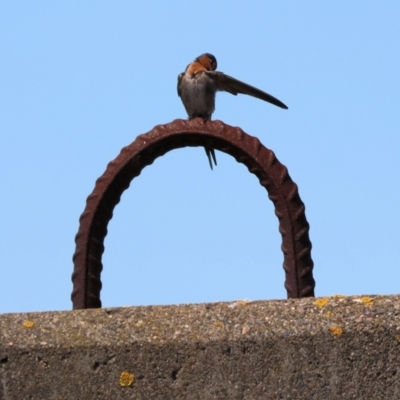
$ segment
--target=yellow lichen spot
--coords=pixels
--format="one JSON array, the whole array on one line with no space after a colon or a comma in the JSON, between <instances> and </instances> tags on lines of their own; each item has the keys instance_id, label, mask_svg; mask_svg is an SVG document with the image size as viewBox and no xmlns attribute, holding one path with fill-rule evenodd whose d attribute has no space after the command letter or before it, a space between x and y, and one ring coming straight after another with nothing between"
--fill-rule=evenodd
<instances>
[{"instance_id":1,"label":"yellow lichen spot","mask_svg":"<svg viewBox=\"0 0 400 400\"><path fill-rule=\"evenodd\" d=\"M400 336L396 336L396 339L399 343L400 341Z\"/></svg>"},{"instance_id":2,"label":"yellow lichen spot","mask_svg":"<svg viewBox=\"0 0 400 400\"><path fill-rule=\"evenodd\" d=\"M328 311L326 314L327 318L330 318L332 315L332 311Z\"/></svg>"},{"instance_id":3,"label":"yellow lichen spot","mask_svg":"<svg viewBox=\"0 0 400 400\"><path fill-rule=\"evenodd\" d=\"M362 303L366 306L372 306L373 304L373 298L369 297L362 297L361 299Z\"/></svg>"},{"instance_id":4,"label":"yellow lichen spot","mask_svg":"<svg viewBox=\"0 0 400 400\"><path fill-rule=\"evenodd\" d=\"M134 374L131 373L127 371L123 371L120 376L119 382L120 386L125 387L130 386L134 383L135 379Z\"/></svg>"},{"instance_id":5,"label":"yellow lichen spot","mask_svg":"<svg viewBox=\"0 0 400 400\"><path fill-rule=\"evenodd\" d=\"M341 336L343 333L343 328L342 328L338 326L331 326L330 329L331 333L336 336Z\"/></svg>"},{"instance_id":6,"label":"yellow lichen spot","mask_svg":"<svg viewBox=\"0 0 400 400\"><path fill-rule=\"evenodd\" d=\"M223 327L223 323L221 321L217 321L216 324L216 325L218 328L222 328Z\"/></svg>"},{"instance_id":7,"label":"yellow lichen spot","mask_svg":"<svg viewBox=\"0 0 400 400\"><path fill-rule=\"evenodd\" d=\"M335 295L331 296L333 299L342 299L346 297L345 295Z\"/></svg>"},{"instance_id":8,"label":"yellow lichen spot","mask_svg":"<svg viewBox=\"0 0 400 400\"><path fill-rule=\"evenodd\" d=\"M327 298L319 298L321 299L317 299L314 303L314 305L315 305L322 308L323 307L327 305L329 301L329 299Z\"/></svg>"},{"instance_id":9,"label":"yellow lichen spot","mask_svg":"<svg viewBox=\"0 0 400 400\"><path fill-rule=\"evenodd\" d=\"M33 328L34 326L34 322L29 320L25 321L24 321L22 325L24 326L22 327L29 328Z\"/></svg>"}]
</instances>

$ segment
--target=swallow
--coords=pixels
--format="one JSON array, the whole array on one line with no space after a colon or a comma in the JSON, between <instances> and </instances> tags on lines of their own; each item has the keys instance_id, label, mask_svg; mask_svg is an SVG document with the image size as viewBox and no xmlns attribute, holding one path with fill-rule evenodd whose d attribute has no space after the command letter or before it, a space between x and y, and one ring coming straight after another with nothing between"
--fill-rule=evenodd
<instances>
[{"instance_id":1,"label":"swallow","mask_svg":"<svg viewBox=\"0 0 400 400\"><path fill-rule=\"evenodd\" d=\"M178 95L181 99L188 115L189 119L193 119L199 117L206 121L211 119L212 114L215 109L215 99L217 91L224 91L234 95L241 94L246 94L265 101L284 109L289 109L286 105L276 98L256 88L223 73L217 70L217 60L211 53L205 53L198 57L186 67L185 71L179 74L177 87ZM205 149L211 169L213 169L212 159L217 166L214 149L206 146Z\"/></svg>"}]
</instances>

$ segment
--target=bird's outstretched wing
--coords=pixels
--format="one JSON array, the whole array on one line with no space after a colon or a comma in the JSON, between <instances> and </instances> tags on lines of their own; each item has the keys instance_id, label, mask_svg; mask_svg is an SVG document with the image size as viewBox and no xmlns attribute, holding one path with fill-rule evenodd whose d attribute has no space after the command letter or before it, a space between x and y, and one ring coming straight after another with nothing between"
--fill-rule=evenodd
<instances>
[{"instance_id":1,"label":"bird's outstretched wing","mask_svg":"<svg viewBox=\"0 0 400 400\"><path fill-rule=\"evenodd\" d=\"M219 90L228 92L234 95L241 94L246 94L265 101L284 109L289 109L286 105L279 100L269 94L236 79L221 72L217 71L207 71L206 74L214 81L217 86Z\"/></svg>"}]
</instances>

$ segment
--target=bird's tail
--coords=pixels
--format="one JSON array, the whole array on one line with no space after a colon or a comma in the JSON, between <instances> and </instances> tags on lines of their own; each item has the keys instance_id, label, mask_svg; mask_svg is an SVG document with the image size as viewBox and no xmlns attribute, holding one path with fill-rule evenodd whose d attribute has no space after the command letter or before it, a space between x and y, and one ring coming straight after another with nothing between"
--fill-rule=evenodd
<instances>
[{"instance_id":1,"label":"bird's tail","mask_svg":"<svg viewBox=\"0 0 400 400\"><path fill-rule=\"evenodd\" d=\"M217 164L215 152L213 148L211 148L205 147L205 151L208 158L209 164L211 169L213 170L213 163L214 161L214 165L217 166Z\"/></svg>"}]
</instances>

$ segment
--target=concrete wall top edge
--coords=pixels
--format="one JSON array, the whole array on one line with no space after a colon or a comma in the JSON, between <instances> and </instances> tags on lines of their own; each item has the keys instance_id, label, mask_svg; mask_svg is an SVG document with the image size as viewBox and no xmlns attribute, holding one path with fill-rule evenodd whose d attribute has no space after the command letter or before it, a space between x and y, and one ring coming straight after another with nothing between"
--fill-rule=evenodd
<instances>
[{"instance_id":1,"label":"concrete wall top edge","mask_svg":"<svg viewBox=\"0 0 400 400\"><path fill-rule=\"evenodd\" d=\"M115 345L141 341L161 344L168 341L216 341L228 338L234 340L246 337L253 337L313 335L323 333L339 337L349 332L373 332L385 327L400 327L400 295L386 296L335 296L323 298L308 298L293 300L259 301L244 301L162 306L145 306L50 312L10 314L0 315L0 345L14 347L41 346L45 347Z\"/></svg>"}]
</instances>

